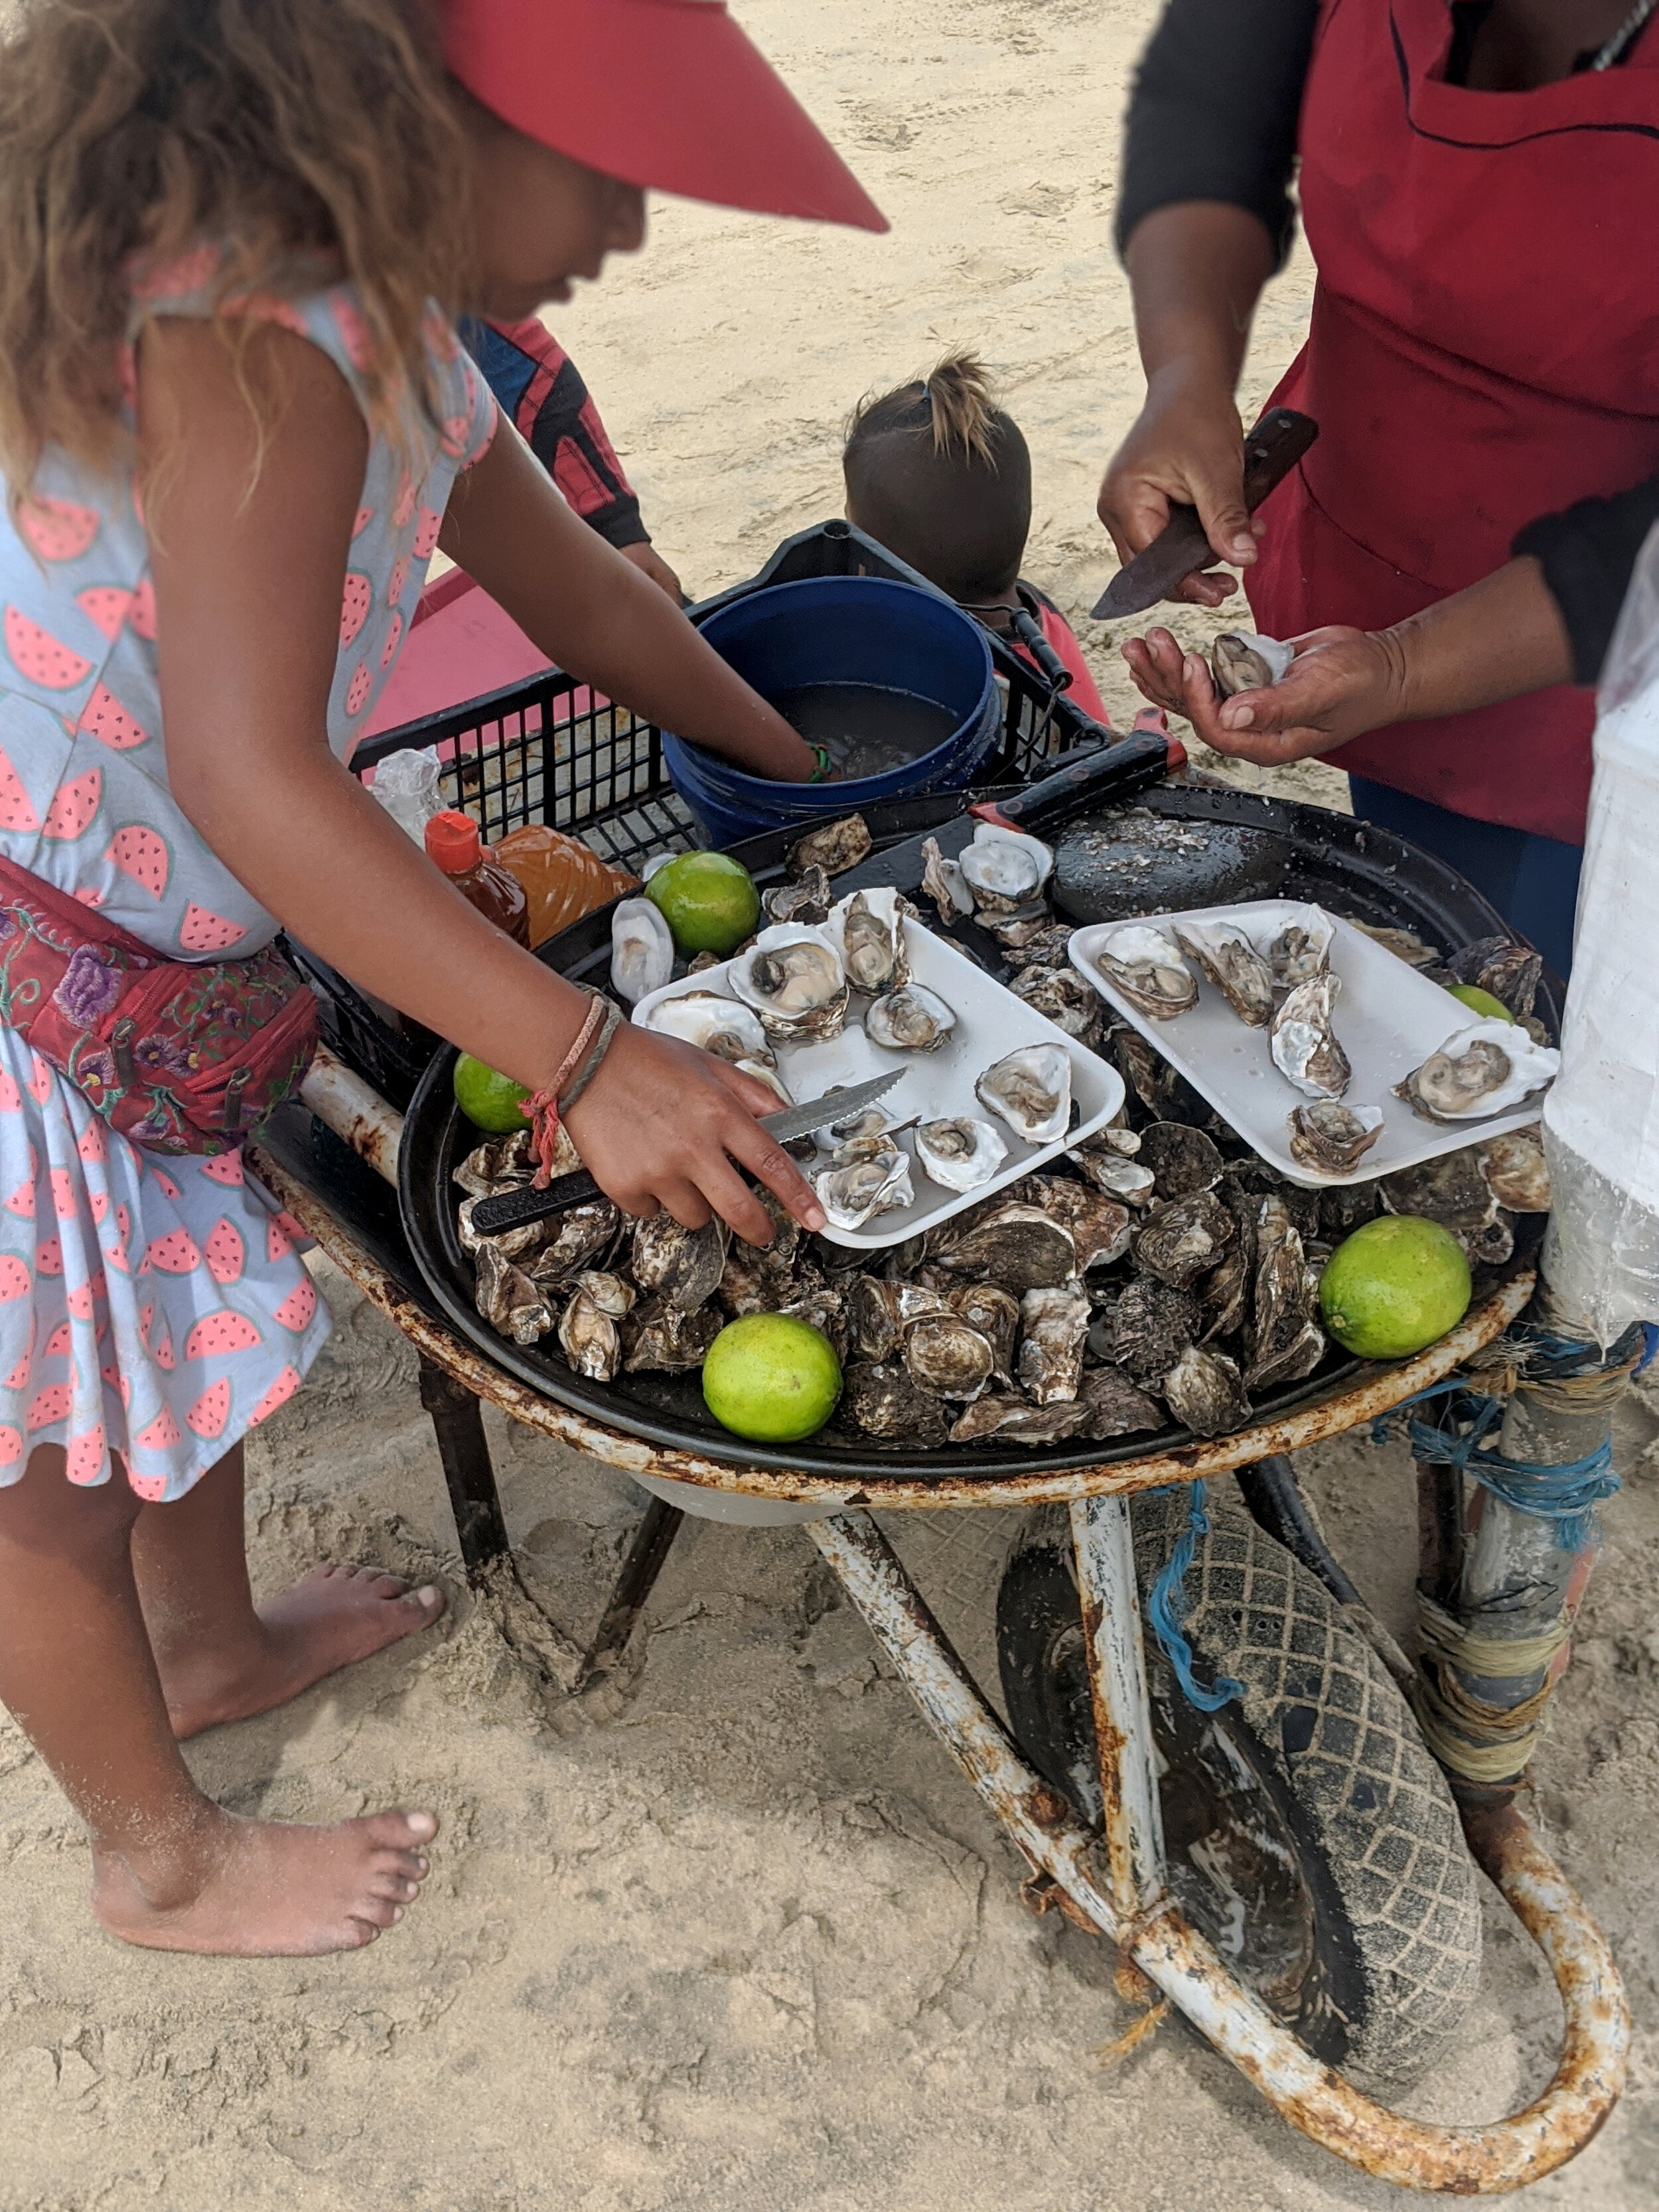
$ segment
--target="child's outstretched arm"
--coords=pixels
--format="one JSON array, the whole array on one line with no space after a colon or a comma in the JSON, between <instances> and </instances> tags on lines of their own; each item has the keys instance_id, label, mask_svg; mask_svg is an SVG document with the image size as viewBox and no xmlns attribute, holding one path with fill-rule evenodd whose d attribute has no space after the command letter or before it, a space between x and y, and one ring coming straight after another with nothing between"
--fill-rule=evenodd
<instances>
[{"instance_id":1,"label":"child's outstretched arm","mask_svg":"<svg viewBox=\"0 0 1659 2212\"><path fill-rule=\"evenodd\" d=\"M207 323L169 319L144 335L139 357L140 441L150 473L147 511L156 590L159 668L169 783L203 839L242 883L297 936L365 987L517 1080L538 1089L550 1080L586 1018L587 1000L495 929L454 890L327 748L325 718L337 654L343 579L367 450L365 427L337 371L307 342L271 327L252 337L250 368L280 391L280 412L262 442L220 335ZM809 1228L822 1225L822 1211L793 1163L754 1119L775 1107L774 1095L711 1056L625 1024L569 1121L582 1159L611 1196L635 1214L664 1206L690 1226L714 1209L750 1243L769 1242L770 1221L732 1164L750 1170ZM664 625L695 636L653 584L611 555ZM671 689L663 710L686 725Z\"/></svg>"},{"instance_id":2,"label":"child's outstretched arm","mask_svg":"<svg viewBox=\"0 0 1659 2212\"><path fill-rule=\"evenodd\" d=\"M805 781L811 775L816 757L793 728L713 651L647 576L576 517L511 424L501 416L489 453L456 483L440 538L441 547L476 580L553 661L644 716L771 781Z\"/></svg>"}]
</instances>

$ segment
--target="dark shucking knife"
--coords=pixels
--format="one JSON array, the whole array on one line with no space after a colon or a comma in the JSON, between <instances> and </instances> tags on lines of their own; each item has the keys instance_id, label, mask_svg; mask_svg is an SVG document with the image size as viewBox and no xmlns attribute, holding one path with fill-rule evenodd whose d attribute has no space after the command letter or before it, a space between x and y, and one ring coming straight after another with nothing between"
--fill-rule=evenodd
<instances>
[{"instance_id":1,"label":"dark shucking knife","mask_svg":"<svg viewBox=\"0 0 1659 2212\"><path fill-rule=\"evenodd\" d=\"M1106 620L1135 615L1172 596L1188 575L1215 564L1215 557L1195 507L1172 501L1170 520L1154 540L1121 568L1091 612L1093 619ZM1278 406L1266 411L1245 438L1243 450L1243 497L1247 509L1253 514L1312 445L1319 433L1312 417Z\"/></svg>"},{"instance_id":2,"label":"dark shucking knife","mask_svg":"<svg viewBox=\"0 0 1659 2212\"><path fill-rule=\"evenodd\" d=\"M583 1170L552 1179L543 1189L522 1187L478 1199L471 1216L472 1229L479 1235L501 1235L592 1201L605 1195L592 1176ZM782 1144L860 1112L885 1094L906 1071L899 1066L862 1082L759 1118L759 1125Z\"/></svg>"}]
</instances>

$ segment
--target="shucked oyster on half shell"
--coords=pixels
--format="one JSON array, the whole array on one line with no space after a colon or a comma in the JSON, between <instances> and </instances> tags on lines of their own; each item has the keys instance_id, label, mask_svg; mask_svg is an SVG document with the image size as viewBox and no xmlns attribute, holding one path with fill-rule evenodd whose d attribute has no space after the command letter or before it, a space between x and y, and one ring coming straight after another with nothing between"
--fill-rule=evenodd
<instances>
[{"instance_id":1,"label":"shucked oyster on half shell","mask_svg":"<svg viewBox=\"0 0 1659 2212\"><path fill-rule=\"evenodd\" d=\"M1294 909L1269 936L1261 949L1270 968L1275 988L1286 993L1328 971L1335 932L1332 918L1317 904L1309 903Z\"/></svg>"},{"instance_id":2,"label":"shucked oyster on half shell","mask_svg":"<svg viewBox=\"0 0 1659 2212\"><path fill-rule=\"evenodd\" d=\"M904 915L908 908L898 892L889 885L852 893L831 908L823 932L838 948L847 979L854 989L872 995L904 985L909 978L904 945Z\"/></svg>"},{"instance_id":3,"label":"shucked oyster on half shell","mask_svg":"<svg viewBox=\"0 0 1659 2212\"><path fill-rule=\"evenodd\" d=\"M1037 1147L1056 1141L1065 1134L1070 1124L1072 1072L1069 1050L1057 1042L1019 1048L993 1065L975 1082L975 1095L1026 1143Z\"/></svg>"},{"instance_id":4,"label":"shucked oyster on half shell","mask_svg":"<svg viewBox=\"0 0 1659 2212\"><path fill-rule=\"evenodd\" d=\"M963 881L980 912L993 914L1036 903L1041 896L1054 864L1052 849L1038 839L982 820L976 826L972 842L963 850L957 864Z\"/></svg>"},{"instance_id":5,"label":"shucked oyster on half shell","mask_svg":"<svg viewBox=\"0 0 1659 2212\"><path fill-rule=\"evenodd\" d=\"M887 1049L925 1052L937 1049L957 1024L957 1013L934 993L920 984L911 983L888 991L873 1000L866 1012L863 1028L872 1043Z\"/></svg>"},{"instance_id":6,"label":"shucked oyster on half shell","mask_svg":"<svg viewBox=\"0 0 1659 2212\"><path fill-rule=\"evenodd\" d=\"M611 929L612 951L610 975L612 990L631 1005L668 983L672 975L675 951L669 924L655 904L647 897L622 900L613 913Z\"/></svg>"},{"instance_id":7,"label":"shucked oyster on half shell","mask_svg":"<svg viewBox=\"0 0 1659 2212\"><path fill-rule=\"evenodd\" d=\"M727 976L736 995L756 1012L768 1036L777 1042L831 1038L841 1033L850 994L840 953L823 931L800 924L776 924L760 933L748 951L733 957Z\"/></svg>"},{"instance_id":8,"label":"shucked oyster on half shell","mask_svg":"<svg viewBox=\"0 0 1659 2212\"><path fill-rule=\"evenodd\" d=\"M759 1015L744 1001L708 991L695 991L660 1000L644 1013L639 1025L680 1039L736 1065L748 1060L771 1067L775 1058Z\"/></svg>"},{"instance_id":9,"label":"shucked oyster on half shell","mask_svg":"<svg viewBox=\"0 0 1659 2212\"><path fill-rule=\"evenodd\" d=\"M1007 1146L992 1123L970 1117L957 1116L924 1121L916 1127L913 1139L916 1158L927 1178L942 1188L960 1193L977 1188L995 1176L1006 1157Z\"/></svg>"},{"instance_id":10,"label":"shucked oyster on half shell","mask_svg":"<svg viewBox=\"0 0 1659 2212\"><path fill-rule=\"evenodd\" d=\"M1239 927L1224 922L1177 924L1175 933L1181 949L1193 959L1221 993L1239 1018L1250 1027L1265 1027L1273 1012L1273 985L1272 968Z\"/></svg>"},{"instance_id":11,"label":"shucked oyster on half shell","mask_svg":"<svg viewBox=\"0 0 1659 2212\"><path fill-rule=\"evenodd\" d=\"M1543 1090L1559 1073L1561 1055L1553 1048L1536 1044L1520 1025L1495 1017L1478 1022L1455 1033L1395 1089L1422 1117L1443 1123L1486 1118L1519 1105Z\"/></svg>"},{"instance_id":12,"label":"shucked oyster on half shell","mask_svg":"<svg viewBox=\"0 0 1659 2212\"><path fill-rule=\"evenodd\" d=\"M1271 1050L1275 1066L1296 1087L1314 1098L1339 1099L1352 1079L1352 1068L1333 1028L1333 1005L1340 988L1340 980L1328 969L1293 988L1272 1020Z\"/></svg>"},{"instance_id":13,"label":"shucked oyster on half shell","mask_svg":"<svg viewBox=\"0 0 1659 2212\"><path fill-rule=\"evenodd\" d=\"M1156 1020L1169 1020L1188 1010L1197 1000L1198 986L1174 941L1161 930L1137 922L1116 929L1102 944L1095 957L1109 979L1136 1010Z\"/></svg>"},{"instance_id":14,"label":"shucked oyster on half shell","mask_svg":"<svg viewBox=\"0 0 1659 2212\"><path fill-rule=\"evenodd\" d=\"M903 1208L914 1201L915 1194L908 1155L887 1139L855 1139L837 1148L826 1164L808 1175L830 1225L848 1231L857 1231L878 1214Z\"/></svg>"},{"instance_id":15,"label":"shucked oyster on half shell","mask_svg":"<svg viewBox=\"0 0 1659 2212\"><path fill-rule=\"evenodd\" d=\"M1329 1174L1350 1174L1381 1133L1384 1117L1380 1109L1364 1105L1349 1107L1332 1099L1321 1099L1297 1105L1287 1119L1288 1146L1292 1156L1301 1165Z\"/></svg>"},{"instance_id":16,"label":"shucked oyster on half shell","mask_svg":"<svg viewBox=\"0 0 1659 2212\"><path fill-rule=\"evenodd\" d=\"M1269 687L1283 678L1293 662L1294 652L1291 644L1251 632L1223 632L1214 639L1209 663L1218 690L1224 697L1245 690Z\"/></svg>"}]
</instances>

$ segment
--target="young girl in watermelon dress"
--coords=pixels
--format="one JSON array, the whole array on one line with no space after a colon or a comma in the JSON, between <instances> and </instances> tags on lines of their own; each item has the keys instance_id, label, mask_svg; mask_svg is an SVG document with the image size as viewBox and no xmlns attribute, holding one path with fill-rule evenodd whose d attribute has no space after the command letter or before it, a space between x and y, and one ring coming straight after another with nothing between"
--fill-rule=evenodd
<instances>
[{"instance_id":1,"label":"young girl in watermelon dress","mask_svg":"<svg viewBox=\"0 0 1659 2212\"><path fill-rule=\"evenodd\" d=\"M549 655L635 709L775 778L811 772L800 739L715 657L654 586L573 516L495 407L450 326L460 309L518 319L642 242L645 185L740 205L881 227L874 209L721 7L684 0L295 0L269 8L217 0L19 0L0 46L0 459L10 502L0 534L0 856L177 961L252 954L284 926L368 988L534 1090L558 1089L590 1002L483 922L363 791L343 765L393 664L435 548L451 552ZM241 1438L300 1388L327 1323L284 1224L244 1181L240 1154L164 1158L134 1146L11 1027L0 1027L0 1691L90 1829L96 1916L129 1941L201 1952L308 1953L367 1943L416 1896L434 1820L399 1809L317 1828L236 1820L198 1794L175 1740L270 1706L437 1616L441 1595L363 1569L324 1569L256 1610L242 1561ZM814 1227L812 1195L753 1117L775 1102L724 1063L623 1025L568 1117L583 1159L620 1205L700 1224L714 1208L756 1243L770 1231L743 1167ZM137 1038L139 1072L167 1074L175 1042Z\"/></svg>"}]
</instances>

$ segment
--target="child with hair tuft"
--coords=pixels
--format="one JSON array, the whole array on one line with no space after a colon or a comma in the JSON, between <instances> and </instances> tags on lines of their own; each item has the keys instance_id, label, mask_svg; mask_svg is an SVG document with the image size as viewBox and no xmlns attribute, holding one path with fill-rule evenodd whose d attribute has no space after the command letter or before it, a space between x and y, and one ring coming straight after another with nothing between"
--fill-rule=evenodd
<instances>
[{"instance_id":1,"label":"child with hair tuft","mask_svg":"<svg viewBox=\"0 0 1659 2212\"><path fill-rule=\"evenodd\" d=\"M860 402L849 425L842 453L848 520L1030 657L1010 631L1009 614L1019 607L1031 616L1073 678L1066 696L1085 714L1104 725L1107 713L1073 631L1050 599L1019 575L1031 520L1031 476L1029 450L1016 422L994 402L989 376L975 354L961 350L946 356L927 376Z\"/></svg>"}]
</instances>

